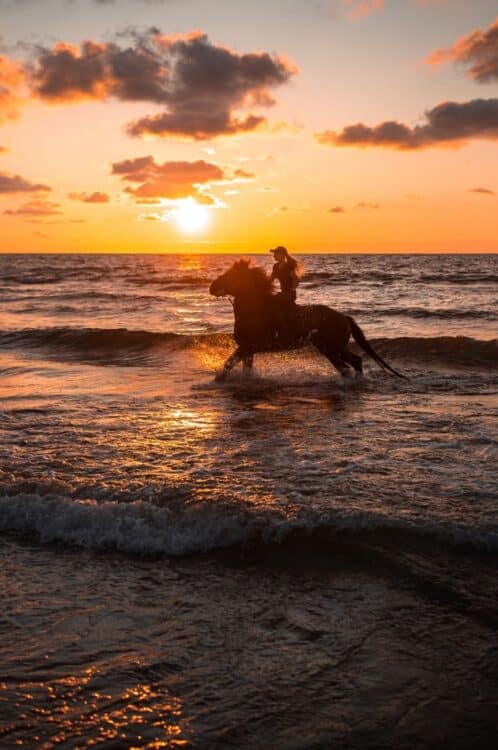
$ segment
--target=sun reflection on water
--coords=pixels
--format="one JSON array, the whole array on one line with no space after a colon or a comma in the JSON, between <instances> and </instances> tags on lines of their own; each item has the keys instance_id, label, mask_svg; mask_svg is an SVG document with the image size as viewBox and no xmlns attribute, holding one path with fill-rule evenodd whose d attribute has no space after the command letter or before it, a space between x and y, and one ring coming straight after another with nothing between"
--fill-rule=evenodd
<instances>
[{"instance_id":1,"label":"sun reflection on water","mask_svg":"<svg viewBox=\"0 0 498 750\"><path fill-rule=\"evenodd\" d=\"M32 739L41 750L51 750L70 742L72 747L99 747L116 746L139 749L179 748L190 746L181 725L182 707L180 700L159 686L141 682L128 687L120 692L110 678L105 690L91 689L105 679L97 670L90 668L80 675L63 678L47 684L27 684L21 687L17 708L23 712L17 715L26 722L43 719L43 728ZM17 738L14 743L19 747L34 747L25 739ZM15 737L14 721L12 728Z\"/></svg>"}]
</instances>

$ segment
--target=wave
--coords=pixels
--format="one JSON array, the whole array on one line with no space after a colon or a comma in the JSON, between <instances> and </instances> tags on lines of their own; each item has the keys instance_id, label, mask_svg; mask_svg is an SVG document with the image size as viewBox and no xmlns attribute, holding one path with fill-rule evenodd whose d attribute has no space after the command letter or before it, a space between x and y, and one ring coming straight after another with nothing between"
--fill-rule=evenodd
<instances>
[{"instance_id":1,"label":"wave","mask_svg":"<svg viewBox=\"0 0 498 750\"><path fill-rule=\"evenodd\" d=\"M225 501L175 505L171 508L157 506L142 500L129 502L78 500L61 495L28 493L5 496L0 494L0 530L35 536L44 543L60 542L96 550L110 549L131 554L181 556L216 551L236 546L241 547L262 545L269 547L290 541L304 552L314 538L328 541L330 555L334 554L334 544L348 540L380 539L384 534L401 546L407 536L455 546L465 545L480 551L494 552L498 551L498 528L483 528L433 521L411 521L405 518L392 518L369 512L342 513L338 512L298 520L285 518L274 512L263 513Z\"/></svg>"},{"instance_id":2,"label":"wave","mask_svg":"<svg viewBox=\"0 0 498 750\"><path fill-rule=\"evenodd\" d=\"M124 352L135 353L144 352L158 346L181 346L188 337L171 332L155 332L139 330L59 327L51 328L29 329L6 332L0 332L0 345L6 348L41 348L59 351L66 354L96 355L100 357L104 354L117 355Z\"/></svg>"},{"instance_id":3,"label":"wave","mask_svg":"<svg viewBox=\"0 0 498 750\"><path fill-rule=\"evenodd\" d=\"M498 366L498 339L485 341L463 336L423 337L405 337L371 339L371 343L382 355L391 358L397 358L408 359L412 361L423 360L430 360L444 365L483 366L489 368L494 368Z\"/></svg>"},{"instance_id":4,"label":"wave","mask_svg":"<svg viewBox=\"0 0 498 750\"><path fill-rule=\"evenodd\" d=\"M55 285L76 279L80 282L93 282L102 280L103 268L90 272L86 269L82 271L65 269L58 269L52 273L41 273L0 275L0 281L1 285L11 285L14 289L19 286L38 286ZM151 273L148 276L142 275L123 274L117 277L113 275L114 280L119 279L123 284L133 287L145 287L152 286L170 290L193 286L199 286L208 287L214 276L178 275L159 275Z\"/></svg>"},{"instance_id":5,"label":"wave","mask_svg":"<svg viewBox=\"0 0 498 750\"><path fill-rule=\"evenodd\" d=\"M156 332L141 330L61 327L26 329L0 332L0 348L46 350L54 356L63 358L116 362L123 358L125 365L130 359L141 357L143 361L153 351L173 351L204 347L224 349L234 343L230 333L179 334L172 332ZM485 341L463 336L421 337L404 336L391 338L372 338L371 343L381 355L393 359L399 358L415 362L429 360L448 366L459 365L495 368L498 364L498 339Z\"/></svg>"},{"instance_id":6,"label":"wave","mask_svg":"<svg viewBox=\"0 0 498 750\"><path fill-rule=\"evenodd\" d=\"M425 308L395 307L391 308L363 308L349 309L348 314L360 317L366 320L371 317L405 317L417 319L426 319L435 318L443 320L485 320L487 321L498 320L498 313L494 310L464 309L451 309L439 308L435 309Z\"/></svg>"},{"instance_id":7,"label":"wave","mask_svg":"<svg viewBox=\"0 0 498 750\"><path fill-rule=\"evenodd\" d=\"M317 288L329 286L357 284L377 284L458 285L498 285L498 275L492 272L456 273L422 273L410 271L390 271L366 269L361 271L343 269L335 271L311 271L304 274L301 281L304 288ZM207 275L158 273L152 270L147 274L135 274L121 270L116 274L115 268L112 272L114 279L129 287L154 287L168 291L172 291L186 287L208 287L217 273ZM69 281L94 282L102 280L103 268L77 269L46 268L43 272L0 275L1 285L10 285L14 288L20 286L39 286L55 285Z\"/></svg>"},{"instance_id":8,"label":"wave","mask_svg":"<svg viewBox=\"0 0 498 750\"><path fill-rule=\"evenodd\" d=\"M302 278L302 283L307 284L312 288L316 288L322 285L340 285L354 283L368 283L373 282L391 284L391 283L410 284L451 284L462 285L483 284L498 285L498 275L491 273L467 273L463 271L457 274L443 273L425 274L365 270L360 272L354 271L349 272L342 270L337 272L313 272L305 273Z\"/></svg>"},{"instance_id":9,"label":"wave","mask_svg":"<svg viewBox=\"0 0 498 750\"><path fill-rule=\"evenodd\" d=\"M440 283L464 285L481 284L498 284L498 275L491 273L467 273L463 271L461 273L455 274L423 274L418 278L413 278L413 283L434 283L438 284Z\"/></svg>"}]
</instances>

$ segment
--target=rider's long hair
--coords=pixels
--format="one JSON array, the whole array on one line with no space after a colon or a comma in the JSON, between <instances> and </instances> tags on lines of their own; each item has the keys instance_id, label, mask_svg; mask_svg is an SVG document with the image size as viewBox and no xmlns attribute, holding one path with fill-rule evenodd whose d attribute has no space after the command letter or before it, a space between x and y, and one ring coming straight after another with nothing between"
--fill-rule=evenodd
<instances>
[{"instance_id":1,"label":"rider's long hair","mask_svg":"<svg viewBox=\"0 0 498 750\"><path fill-rule=\"evenodd\" d=\"M291 256L285 248L283 248L285 256L286 262L289 266L291 270L293 276L298 283L303 274L302 264Z\"/></svg>"}]
</instances>

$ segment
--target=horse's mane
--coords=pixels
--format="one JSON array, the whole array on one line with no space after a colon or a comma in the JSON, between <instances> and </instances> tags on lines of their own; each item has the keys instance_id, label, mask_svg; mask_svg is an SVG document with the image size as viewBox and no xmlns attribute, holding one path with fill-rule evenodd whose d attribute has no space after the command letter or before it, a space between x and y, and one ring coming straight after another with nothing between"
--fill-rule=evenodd
<instances>
[{"instance_id":1,"label":"horse's mane","mask_svg":"<svg viewBox=\"0 0 498 750\"><path fill-rule=\"evenodd\" d=\"M254 284L257 290L266 295L270 295L273 294L274 290L273 282L265 269L259 266L252 266L251 260L247 260L241 259L233 264L229 271L249 273Z\"/></svg>"}]
</instances>

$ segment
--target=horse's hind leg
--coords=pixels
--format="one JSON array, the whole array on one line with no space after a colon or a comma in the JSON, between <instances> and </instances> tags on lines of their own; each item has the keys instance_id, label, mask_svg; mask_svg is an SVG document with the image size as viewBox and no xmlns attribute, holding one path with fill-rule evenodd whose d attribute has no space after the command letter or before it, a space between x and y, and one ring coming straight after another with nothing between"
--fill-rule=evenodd
<instances>
[{"instance_id":1,"label":"horse's hind leg","mask_svg":"<svg viewBox=\"0 0 498 750\"><path fill-rule=\"evenodd\" d=\"M338 371L343 377L347 377L350 371L347 363L342 359L341 354L337 352L337 351L327 347L325 344L315 344L319 350L331 363Z\"/></svg>"},{"instance_id":2,"label":"horse's hind leg","mask_svg":"<svg viewBox=\"0 0 498 750\"><path fill-rule=\"evenodd\" d=\"M225 380L228 374L233 368L233 367L243 358L238 347L226 361L222 369L216 374L215 379L217 381L221 381Z\"/></svg>"},{"instance_id":3,"label":"horse's hind leg","mask_svg":"<svg viewBox=\"0 0 498 750\"><path fill-rule=\"evenodd\" d=\"M346 348L341 352L341 358L355 369L355 373L360 375L363 374L362 362L362 358L349 350L350 349Z\"/></svg>"}]
</instances>

